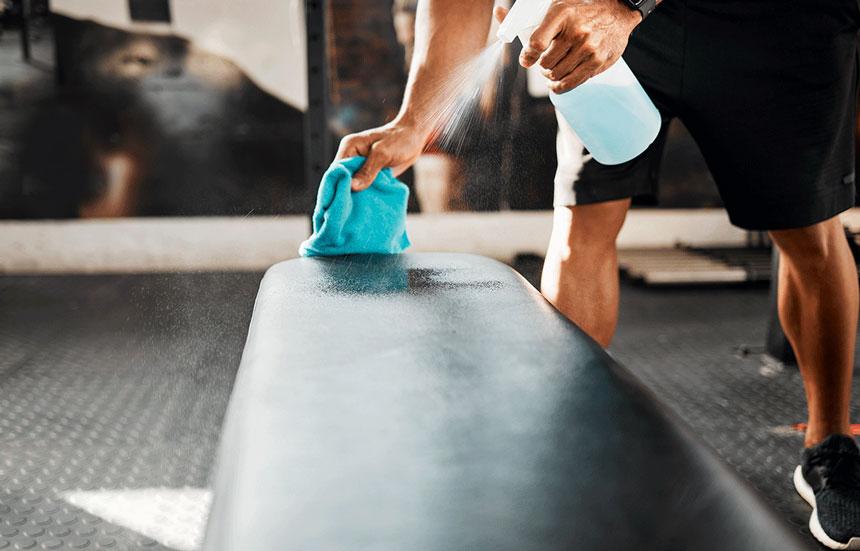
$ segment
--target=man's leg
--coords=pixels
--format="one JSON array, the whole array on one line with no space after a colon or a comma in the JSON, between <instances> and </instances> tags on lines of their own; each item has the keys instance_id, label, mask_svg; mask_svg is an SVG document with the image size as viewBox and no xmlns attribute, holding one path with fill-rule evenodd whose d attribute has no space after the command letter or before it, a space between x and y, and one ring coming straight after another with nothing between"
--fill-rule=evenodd
<instances>
[{"instance_id":1,"label":"man's leg","mask_svg":"<svg viewBox=\"0 0 860 551\"><path fill-rule=\"evenodd\" d=\"M552 236L549 244L541 280L541 290L544 296L560 311L604 347L609 345L617 324L619 296L619 287L616 240L630 205L630 198L594 204L555 208Z\"/></svg>"},{"instance_id":2,"label":"man's leg","mask_svg":"<svg viewBox=\"0 0 860 551\"><path fill-rule=\"evenodd\" d=\"M830 434L849 434L849 409L858 313L858 281L854 262L838 216L824 222L800 229L772 231L771 235L781 253L778 294L780 319L787 337L794 349L804 383L808 403L809 419L805 443L807 447L814 446Z\"/></svg>"}]
</instances>

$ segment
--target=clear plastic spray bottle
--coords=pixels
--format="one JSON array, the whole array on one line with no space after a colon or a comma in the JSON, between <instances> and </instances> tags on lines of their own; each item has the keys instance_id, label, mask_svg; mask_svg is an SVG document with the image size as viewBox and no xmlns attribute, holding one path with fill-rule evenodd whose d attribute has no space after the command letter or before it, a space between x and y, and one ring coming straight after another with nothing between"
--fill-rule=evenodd
<instances>
[{"instance_id":1,"label":"clear plastic spray bottle","mask_svg":"<svg viewBox=\"0 0 860 551\"><path fill-rule=\"evenodd\" d=\"M550 93L551 101L574 130L593 158L602 164L610 165L619 164L633 159L645 150L657 137L661 124L660 114L623 59L619 58L615 64L572 90L561 94ZM508 44L518 37L524 46L528 45L532 33L542 21L550 4L550 0L517 0L498 30L498 38Z\"/></svg>"}]
</instances>

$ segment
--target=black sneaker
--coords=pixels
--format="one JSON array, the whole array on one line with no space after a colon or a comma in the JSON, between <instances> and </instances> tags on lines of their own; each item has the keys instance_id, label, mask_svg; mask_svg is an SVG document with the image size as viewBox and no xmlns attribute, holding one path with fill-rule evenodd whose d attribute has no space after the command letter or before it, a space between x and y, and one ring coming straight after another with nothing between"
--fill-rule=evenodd
<instances>
[{"instance_id":1,"label":"black sneaker","mask_svg":"<svg viewBox=\"0 0 860 551\"><path fill-rule=\"evenodd\" d=\"M817 540L831 549L843 549L860 550L860 450L852 437L841 435L831 435L818 445L803 451L801 464L794 472L794 483L797 491L813 508L809 524L810 530Z\"/></svg>"}]
</instances>

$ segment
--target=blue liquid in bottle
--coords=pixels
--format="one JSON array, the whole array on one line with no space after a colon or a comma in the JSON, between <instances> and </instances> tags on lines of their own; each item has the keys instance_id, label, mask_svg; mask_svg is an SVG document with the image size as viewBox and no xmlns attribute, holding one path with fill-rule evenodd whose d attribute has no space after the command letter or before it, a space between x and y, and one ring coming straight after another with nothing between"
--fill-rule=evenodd
<instances>
[{"instance_id":1,"label":"blue liquid in bottle","mask_svg":"<svg viewBox=\"0 0 860 551\"><path fill-rule=\"evenodd\" d=\"M594 159L604 165L615 165L631 160L643 152L656 138L662 125L659 112L625 62L620 58L613 66L570 91L562 94L550 93L550 99L575 132Z\"/></svg>"}]
</instances>

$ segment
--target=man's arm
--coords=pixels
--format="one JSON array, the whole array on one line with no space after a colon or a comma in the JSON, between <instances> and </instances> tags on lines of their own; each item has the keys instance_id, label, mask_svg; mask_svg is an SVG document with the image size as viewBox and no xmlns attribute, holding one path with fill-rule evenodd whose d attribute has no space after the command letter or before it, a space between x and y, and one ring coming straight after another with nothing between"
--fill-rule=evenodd
<instances>
[{"instance_id":1,"label":"man's arm","mask_svg":"<svg viewBox=\"0 0 860 551\"><path fill-rule=\"evenodd\" d=\"M451 70L476 55L484 46L488 31L493 0L420 0L417 13L415 50L403 103L398 116L391 122L381 127L348 136L342 140L337 155L338 159L360 155L368 158L353 180L353 190L361 190L369 187L379 171L386 166L392 167L396 175L415 162L434 129L431 114L437 110L438 102L448 99L439 96L446 78ZM642 19L640 12L629 7L620 0L553 0L542 23L534 30L529 44L524 46L520 59L521 66L529 67L537 63L550 81L550 88L558 94L572 89L615 63L624 51L630 34ZM496 17L501 20L506 14L506 9L496 8Z\"/></svg>"},{"instance_id":2,"label":"man's arm","mask_svg":"<svg viewBox=\"0 0 860 551\"><path fill-rule=\"evenodd\" d=\"M347 136L341 142L336 159L362 155L368 159L353 179L353 190L361 190L369 187L381 169L390 165L396 173L402 172L417 159L434 129L431 115L438 110L438 103L448 99L440 96L444 89L444 83L453 69L470 60L484 48L490 26L493 0L420 0L417 9L414 53L401 109L396 118L384 126Z\"/></svg>"},{"instance_id":3,"label":"man's arm","mask_svg":"<svg viewBox=\"0 0 860 551\"><path fill-rule=\"evenodd\" d=\"M437 111L437 103L449 98L438 97L439 91L450 75L451 71L472 60L486 45L491 19L493 0L420 0L417 7L414 55L399 118L421 125L421 116Z\"/></svg>"}]
</instances>

